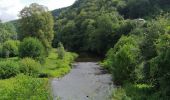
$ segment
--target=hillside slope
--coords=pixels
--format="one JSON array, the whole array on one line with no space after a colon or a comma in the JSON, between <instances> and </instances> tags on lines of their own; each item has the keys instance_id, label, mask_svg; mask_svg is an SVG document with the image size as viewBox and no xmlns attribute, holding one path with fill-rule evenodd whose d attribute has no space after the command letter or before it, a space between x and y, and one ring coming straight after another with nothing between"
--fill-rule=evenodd
<instances>
[{"instance_id":1,"label":"hillside slope","mask_svg":"<svg viewBox=\"0 0 170 100\"><path fill-rule=\"evenodd\" d=\"M133 25L127 25L129 26L126 25L134 22L129 20L131 20L141 18L145 18L143 19L149 20L158 16L159 16L161 12L163 14L169 12L170 4L169 0L78 0L71 6L67 9L63 9L59 15L56 19L55 29L56 33L53 44L54 48L58 42L62 42L68 50L79 52L83 52L94 53L103 55L109 48L114 46L114 45L118 40L120 38L121 34L127 34L130 32Z\"/></svg>"}]
</instances>

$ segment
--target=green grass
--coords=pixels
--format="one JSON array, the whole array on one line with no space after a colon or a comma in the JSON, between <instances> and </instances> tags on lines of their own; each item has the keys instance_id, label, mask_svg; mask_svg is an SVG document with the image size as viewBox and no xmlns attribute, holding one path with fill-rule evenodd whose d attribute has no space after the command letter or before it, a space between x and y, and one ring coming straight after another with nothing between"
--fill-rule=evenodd
<instances>
[{"instance_id":1,"label":"green grass","mask_svg":"<svg viewBox=\"0 0 170 100\"><path fill-rule=\"evenodd\" d=\"M68 52L66 52L64 59L59 59L57 54L57 50L55 49L52 50L52 51L46 59L45 62L46 63L41 66L43 66L41 72L41 73L46 74L50 77L60 77L66 74L71 70L71 66L70 65L72 61L73 63L74 58L75 60L76 55L72 53Z\"/></svg>"},{"instance_id":2,"label":"green grass","mask_svg":"<svg viewBox=\"0 0 170 100\"><path fill-rule=\"evenodd\" d=\"M33 78L29 76L21 75L19 75L14 78L12 78L4 80L0 80L0 100L46 100L51 99L50 93L48 89L48 79Z\"/></svg>"},{"instance_id":3,"label":"green grass","mask_svg":"<svg viewBox=\"0 0 170 100\"><path fill-rule=\"evenodd\" d=\"M157 100L158 97L159 99L159 93L155 92L152 86L151 85L143 84L135 84L137 85L131 84L127 84L122 87L120 87L113 90L115 91L113 91L111 96L111 100Z\"/></svg>"},{"instance_id":4,"label":"green grass","mask_svg":"<svg viewBox=\"0 0 170 100\"><path fill-rule=\"evenodd\" d=\"M45 78L34 78L30 76L25 76L27 75L20 74L15 77L9 79L1 80L0 81L0 100L52 100L52 99L49 86L49 77L61 77L66 74L71 70L71 64L77 56L76 54L68 52L66 52L65 56L63 59L59 59L57 54L57 50L55 49L53 49L49 55L45 60L45 62L46 63L42 64L42 69L41 67L40 74L48 75L44 77L47 77ZM0 61L4 60L11 60L19 63L21 59L17 57L14 57L10 58L0 58Z\"/></svg>"}]
</instances>

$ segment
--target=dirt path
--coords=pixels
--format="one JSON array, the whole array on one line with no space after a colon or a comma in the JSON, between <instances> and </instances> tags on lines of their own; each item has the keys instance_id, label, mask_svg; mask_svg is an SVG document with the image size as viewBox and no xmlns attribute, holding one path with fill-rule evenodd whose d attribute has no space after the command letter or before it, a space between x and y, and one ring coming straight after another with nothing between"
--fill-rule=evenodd
<instances>
[{"instance_id":1,"label":"dirt path","mask_svg":"<svg viewBox=\"0 0 170 100\"><path fill-rule=\"evenodd\" d=\"M73 68L71 72L67 75L64 77L60 79L53 79L52 82L52 88L53 92L54 100L59 100L56 98L60 98L62 100L107 100L107 97L110 92L111 86L112 88L111 76L108 74L104 74L100 67L97 63L93 62L80 62L74 64L75 68Z\"/></svg>"}]
</instances>

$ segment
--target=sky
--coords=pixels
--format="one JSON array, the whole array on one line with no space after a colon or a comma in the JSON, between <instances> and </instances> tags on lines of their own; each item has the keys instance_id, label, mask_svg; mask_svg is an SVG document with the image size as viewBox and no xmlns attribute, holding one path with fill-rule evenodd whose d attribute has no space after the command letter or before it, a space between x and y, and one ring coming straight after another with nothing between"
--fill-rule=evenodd
<instances>
[{"instance_id":1,"label":"sky","mask_svg":"<svg viewBox=\"0 0 170 100\"><path fill-rule=\"evenodd\" d=\"M4 22L12 20L18 19L19 10L20 12L25 6L29 6L32 3L37 3L41 5L43 5L47 7L48 7L49 10L53 10L59 8L66 7L71 5L76 1L74 0L0 0L0 20L2 20Z\"/></svg>"}]
</instances>

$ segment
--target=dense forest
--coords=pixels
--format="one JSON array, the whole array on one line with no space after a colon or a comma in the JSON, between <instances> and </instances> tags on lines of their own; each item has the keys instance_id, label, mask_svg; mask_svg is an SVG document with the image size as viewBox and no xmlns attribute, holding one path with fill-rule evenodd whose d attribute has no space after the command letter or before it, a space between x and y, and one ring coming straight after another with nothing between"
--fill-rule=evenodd
<instances>
[{"instance_id":1,"label":"dense forest","mask_svg":"<svg viewBox=\"0 0 170 100\"><path fill-rule=\"evenodd\" d=\"M18 83L9 77L16 76L17 79L26 77L26 81L29 85L29 80L34 83L34 81L38 82L39 87L42 87L42 84L46 84L48 83L43 83L41 77L52 77L64 75L70 70L70 64L76 57L77 55L69 52L75 52L79 54L84 53L88 55L92 54L103 58L104 60L100 62L101 66L106 69L113 75L113 82L117 87L116 91L112 92L111 99L116 100L169 100L170 98L170 53L170 19L169 15L170 9L170 0L77 0L73 5L62 9L57 9L51 12L51 13L44 7L33 4L23 9L20 13L20 19L6 23L0 23L0 49L0 54L2 58L0 62L0 79L8 79L0 81L0 84L11 81L24 86L24 80ZM17 87L16 91L9 92L4 96L4 100L9 99L11 94L17 94L19 90ZM12 88L16 88L15 85L10 88L6 88L0 89L0 98L4 91L11 91ZM54 62L58 64L58 67L54 67L50 64ZM50 97L44 95L42 99L44 100ZM40 65L45 66L41 69L37 69ZM65 70L64 74L57 69ZM23 67L29 65L30 69L27 69ZM12 69L5 69L7 65ZM11 70L16 70L11 73L7 75ZM38 88L34 93L39 93ZM44 92L44 87L42 90L44 94L49 94ZM18 75L18 73L23 73L24 75ZM18 66L15 69L12 65ZM66 68L61 69L61 68L66 65ZM63 66L62 62L66 63ZM38 79L31 78L32 76ZM1 87L8 87L2 85ZM57 50L53 48L58 48ZM33 67L35 65L38 67ZM36 8L36 12L34 8Z\"/></svg>"},{"instance_id":2,"label":"dense forest","mask_svg":"<svg viewBox=\"0 0 170 100\"><path fill-rule=\"evenodd\" d=\"M117 85L123 87L114 92L112 98L118 100L155 100L159 98L159 100L166 100L170 99L169 75L170 69L170 38L169 21L170 1L166 0L77 0L73 5L69 7L64 9L60 12L59 16L55 16L55 37L53 41L54 48L58 42L62 42L67 50L77 52L84 52L99 55L106 58L101 64L104 68L108 69L113 76L113 82Z\"/></svg>"},{"instance_id":3,"label":"dense forest","mask_svg":"<svg viewBox=\"0 0 170 100\"><path fill-rule=\"evenodd\" d=\"M126 35L132 31L135 26L137 19L142 18L146 20L149 20L153 18L156 18L156 16L168 12L168 7L167 7L169 2L164 0L156 0L158 1L152 0L92 0L94 1L88 0L78 0L77 2L70 7L66 8L65 7L61 13L60 11L60 15L55 17L56 18L55 27L56 34L54 39L53 46L55 46L56 42L61 41L65 46L68 50L82 52L89 52L96 53L100 55L103 54L104 56L106 52L118 41L122 34Z\"/></svg>"}]
</instances>

